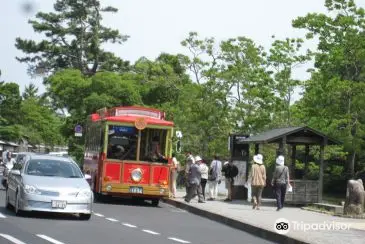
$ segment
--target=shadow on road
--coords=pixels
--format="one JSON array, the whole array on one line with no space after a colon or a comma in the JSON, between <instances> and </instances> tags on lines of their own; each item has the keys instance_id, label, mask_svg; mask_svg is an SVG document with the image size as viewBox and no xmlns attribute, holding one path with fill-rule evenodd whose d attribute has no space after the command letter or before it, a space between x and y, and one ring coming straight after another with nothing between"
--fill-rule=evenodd
<instances>
[{"instance_id":1,"label":"shadow on road","mask_svg":"<svg viewBox=\"0 0 365 244\"><path fill-rule=\"evenodd\" d=\"M104 196L100 199L98 199L96 203L101 204L119 205L132 206L138 207L142 207L161 208L158 206L154 206L151 202L150 200L136 199L132 198L132 199L117 197L108 197Z\"/></svg>"},{"instance_id":2,"label":"shadow on road","mask_svg":"<svg viewBox=\"0 0 365 244\"><path fill-rule=\"evenodd\" d=\"M43 212L33 211L35 212L23 212L19 218L27 218L46 219L66 220L68 221L72 220L77 221L81 221L78 217L78 215L74 214L55 213ZM15 217L16 216L14 212L14 211L7 209L6 207L0 206L0 212L7 215L7 216L11 216Z\"/></svg>"}]
</instances>

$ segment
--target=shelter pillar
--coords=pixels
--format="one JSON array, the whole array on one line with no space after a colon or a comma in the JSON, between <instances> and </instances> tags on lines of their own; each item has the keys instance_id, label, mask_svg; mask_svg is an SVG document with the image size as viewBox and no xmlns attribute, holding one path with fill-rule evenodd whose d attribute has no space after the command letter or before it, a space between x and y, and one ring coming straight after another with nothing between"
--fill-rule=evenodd
<instances>
[{"instance_id":1,"label":"shelter pillar","mask_svg":"<svg viewBox=\"0 0 365 244\"><path fill-rule=\"evenodd\" d=\"M260 148L260 144L255 144L255 155L259 154Z\"/></svg>"},{"instance_id":2,"label":"shelter pillar","mask_svg":"<svg viewBox=\"0 0 365 244\"><path fill-rule=\"evenodd\" d=\"M309 164L309 145L305 145L305 157L304 159L305 167L304 173L305 179L307 174L308 174Z\"/></svg>"},{"instance_id":3,"label":"shelter pillar","mask_svg":"<svg viewBox=\"0 0 365 244\"><path fill-rule=\"evenodd\" d=\"M327 138L324 138L324 139L321 145L320 146L320 163L319 180L319 188L318 201L321 202L322 202L323 196L323 186L324 168L324 149L327 144Z\"/></svg>"},{"instance_id":4,"label":"shelter pillar","mask_svg":"<svg viewBox=\"0 0 365 244\"><path fill-rule=\"evenodd\" d=\"M291 164L291 172L292 170L291 174L292 173L290 177L292 178L290 179L295 179L295 172L296 164L295 166L296 156L296 146L294 143L292 146Z\"/></svg>"}]
</instances>

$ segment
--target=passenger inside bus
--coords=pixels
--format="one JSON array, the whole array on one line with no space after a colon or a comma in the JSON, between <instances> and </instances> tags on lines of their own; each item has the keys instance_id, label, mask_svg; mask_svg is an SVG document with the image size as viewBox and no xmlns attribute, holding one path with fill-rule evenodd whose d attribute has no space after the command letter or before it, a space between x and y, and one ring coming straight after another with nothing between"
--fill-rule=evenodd
<instances>
[{"instance_id":1,"label":"passenger inside bus","mask_svg":"<svg viewBox=\"0 0 365 244\"><path fill-rule=\"evenodd\" d=\"M107 153L107 157L111 159L124 160L136 160L136 156L137 140L138 136L136 132L132 127L114 126L110 126L109 129L108 144Z\"/></svg>"},{"instance_id":2,"label":"passenger inside bus","mask_svg":"<svg viewBox=\"0 0 365 244\"><path fill-rule=\"evenodd\" d=\"M109 159L124 160L137 160L138 131L133 127L125 126L109 125L108 140L107 156ZM147 128L142 131L141 135L140 154L140 161L153 162L167 163L168 161L163 153L165 152L166 142L163 138L166 138L167 131L163 129Z\"/></svg>"},{"instance_id":3,"label":"passenger inside bus","mask_svg":"<svg viewBox=\"0 0 365 244\"><path fill-rule=\"evenodd\" d=\"M151 144L151 148L150 157L151 161L155 162L157 161L165 163L167 163L167 159L162 155L160 145L160 140L158 136L154 136Z\"/></svg>"}]
</instances>

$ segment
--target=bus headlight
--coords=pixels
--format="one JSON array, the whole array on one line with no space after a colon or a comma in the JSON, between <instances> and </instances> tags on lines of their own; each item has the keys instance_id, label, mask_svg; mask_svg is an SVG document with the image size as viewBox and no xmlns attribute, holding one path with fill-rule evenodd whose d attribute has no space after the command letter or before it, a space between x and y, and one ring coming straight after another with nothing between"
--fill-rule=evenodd
<instances>
[{"instance_id":1,"label":"bus headlight","mask_svg":"<svg viewBox=\"0 0 365 244\"><path fill-rule=\"evenodd\" d=\"M142 178L142 172L140 168L136 168L138 169L134 169L131 173L131 177L134 182L140 182Z\"/></svg>"}]
</instances>

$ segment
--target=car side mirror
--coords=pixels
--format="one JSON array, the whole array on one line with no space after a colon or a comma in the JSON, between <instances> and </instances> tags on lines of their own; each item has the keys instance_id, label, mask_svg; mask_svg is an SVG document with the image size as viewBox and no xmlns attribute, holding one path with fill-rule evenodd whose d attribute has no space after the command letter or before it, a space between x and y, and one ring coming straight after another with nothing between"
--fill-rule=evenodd
<instances>
[{"instance_id":1,"label":"car side mirror","mask_svg":"<svg viewBox=\"0 0 365 244\"><path fill-rule=\"evenodd\" d=\"M85 174L84 177L86 180L90 180L91 179L91 175L87 174Z\"/></svg>"},{"instance_id":2,"label":"car side mirror","mask_svg":"<svg viewBox=\"0 0 365 244\"><path fill-rule=\"evenodd\" d=\"M10 173L14 175L20 176L21 174L20 170L11 170Z\"/></svg>"}]
</instances>

